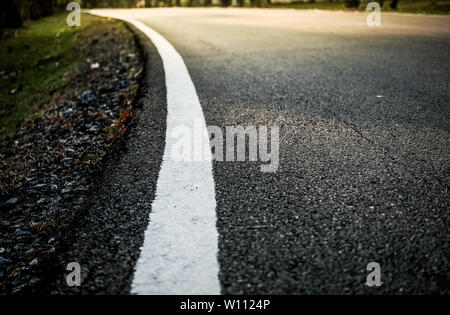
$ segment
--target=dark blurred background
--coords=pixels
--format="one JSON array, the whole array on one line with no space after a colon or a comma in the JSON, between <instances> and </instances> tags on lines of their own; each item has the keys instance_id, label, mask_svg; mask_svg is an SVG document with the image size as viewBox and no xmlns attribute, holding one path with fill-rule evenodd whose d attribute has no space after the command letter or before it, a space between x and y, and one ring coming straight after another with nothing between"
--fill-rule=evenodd
<instances>
[{"instance_id":1,"label":"dark blurred background","mask_svg":"<svg viewBox=\"0 0 450 315\"><path fill-rule=\"evenodd\" d=\"M0 28L16 28L22 26L24 21L29 20L36 20L42 17L50 15L55 12L65 10L68 3L73 1L62 0L2 0L0 14ZM82 8L103 7L136 7L140 1L136 0L84 0L80 1L74 1L80 3Z\"/></svg>"},{"instance_id":2,"label":"dark blurred background","mask_svg":"<svg viewBox=\"0 0 450 315\"><path fill-rule=\"evenodd\" d=\"M365 10L367 3L374 0L260 0L83 0L74 2L79 2L82 8L111 7L123 8L144 7L201 6L219 6L226 7L230 6L243 7L262 7L283 8L339 10L353 9ZM0 12L0 29L21 27L25 21L38 19L44 16L50 15L55 12L65 10L68 3L73 1L61 0L2 0L2 8ZM377 0L380 4L383 11L393 11L419 13L428 13L449 14L450 10L450 0Z\"/></svg>"}]
</instances>

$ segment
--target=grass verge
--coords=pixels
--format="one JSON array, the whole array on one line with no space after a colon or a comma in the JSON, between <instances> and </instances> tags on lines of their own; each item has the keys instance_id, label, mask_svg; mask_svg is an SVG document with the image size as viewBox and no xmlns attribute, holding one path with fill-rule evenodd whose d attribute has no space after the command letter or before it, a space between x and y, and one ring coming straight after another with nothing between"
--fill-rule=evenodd
<instances>
[{"instance_id":1,"label":"grass verge","mask_svg":"<svg viewBox=\"0 0 450 315\"><path fill-rule=\"evenodd\" d=\"M29 23L19 30L6 30L0 40L0 140L14 133L18 124L24 120L39 115L45 104L60 96L64 92L63 88L70 84L73 72L83 60L78 51L87 39L103 32L109 25L107 20L87 15L82 15L82 23L80 27L71 28L66 25L66 14L59 14Z\"/></svg>"}]
</instances>

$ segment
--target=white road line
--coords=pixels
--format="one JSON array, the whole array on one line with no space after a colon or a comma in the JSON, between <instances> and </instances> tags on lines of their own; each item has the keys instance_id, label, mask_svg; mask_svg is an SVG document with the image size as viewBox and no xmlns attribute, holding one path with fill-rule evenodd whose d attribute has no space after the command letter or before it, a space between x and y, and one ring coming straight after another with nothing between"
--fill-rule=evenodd
<instances>
[{"instance_id":1,"label":"white road line","mask_svg":"<svg viewBox=\"0 0 450 315\"><path fill-rule=\"evenodd\" d=\"M168 111L165 150L157 184L157 189L150 216L150 222L146 231L144 244L141 249L141 255L137 263L131 293L138 294L220 294L220 284L218 278L219 267L217 259L218 245L218 235L216 227L216 205L214 183L212 172L212 158L210 150L205 150L203 162L176 162L171 157L171 149L177 140L170 136L177 126L186 126L194 130L194 122L202 121L202 132L206 134L205 120L195 88L182 57L167 40L151 28L136 20L114 13L105 13L98 11L89 11L93 14L123 20L131 24L148 36L156 47L161 57L165 71ZM197 145L194 149L201 149Z\"/></svg>"}]
</instances>

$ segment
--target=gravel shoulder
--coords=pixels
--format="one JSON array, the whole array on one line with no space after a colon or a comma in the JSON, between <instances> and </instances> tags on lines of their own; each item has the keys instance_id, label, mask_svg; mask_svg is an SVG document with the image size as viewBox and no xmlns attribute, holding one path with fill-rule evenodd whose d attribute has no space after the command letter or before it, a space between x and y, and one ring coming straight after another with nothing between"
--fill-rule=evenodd
<instances>
[{"instance_id":1,"label":"gravel shoulder","mask_svg":"<svg viewBox=\"0 0 450 315\"><path fill-rule=\"evenodd\" d=\"M0 143L0 167L1 171L0 204L0 294L15 294L42 293L58 261L73 238L89 208L90 201L103 171L109 160L119 151L123 149L128 127L136 110L139 85L144 73L141 51L133 33L121 22L107 21L96 27L76 50L77 54L84 60L72 73L68 85L57 92L52 100L40 108L43 114L22 123L15 134Z\"/></svg>"},{"instance_id":2,"label":"gravel shoulder","mask_svg":"<svg viewBox=\"0 0 450 315\"><path fill-rule=\"evenodd\" d=\"M66 242L63 249L48 275L47 282L41 292L52 294L129 294L135 265L144 239L144 232L148 224L148 218L155 195L157 179L164 151L166 122L166 91L164 77L164 69L158 52L150 41L138 31L134 30L144 53L145 74L135 103L138 107L134 112L133 121L123 139L121 149L108 158L102 173L96 180L86 201L86 213L76 225L76 232ZM80 287L68 287L66 283L66 265L71 262L80 262L82 281Z\"/></svg>"}]
</instances>

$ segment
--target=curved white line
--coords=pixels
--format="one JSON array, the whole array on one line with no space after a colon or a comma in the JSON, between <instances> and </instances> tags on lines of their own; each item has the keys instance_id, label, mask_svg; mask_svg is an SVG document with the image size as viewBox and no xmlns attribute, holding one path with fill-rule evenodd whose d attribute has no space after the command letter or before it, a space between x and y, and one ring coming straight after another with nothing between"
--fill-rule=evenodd
<instances>
[{"instance_id":1,"label":"curved white line","mask_svg":"<svg viewBox=\"0 0 450 315\"><path fill-rule=\"evenodd\" d=\"M132 286L132 293L141 294L204 294L213 295L220 294L220 284L218 278L219 267L217 259L218 245L218 235L216 227L216 205L212 165L212 158L208 142L204 146L209 148L203 152L194 152L193 156L204 156L201 162L176 162L171 157L171 149L177 142L171 136L175 127L184 126L194 130L196 122L202 122L201 132L207 136L204 115L195 88L183 59L171 44L157 32L137 20L119 15L90 10L91 14L123 20L133 25L147 36L153 42L161 57L165 71L168 110L167 119L166 144L158 180L155 200L153 201L149 224L145 234L144 244L141 249L141 255L137 263ZM203 149L195 145L194 151Z\"/></svg>"}]
</instances>

